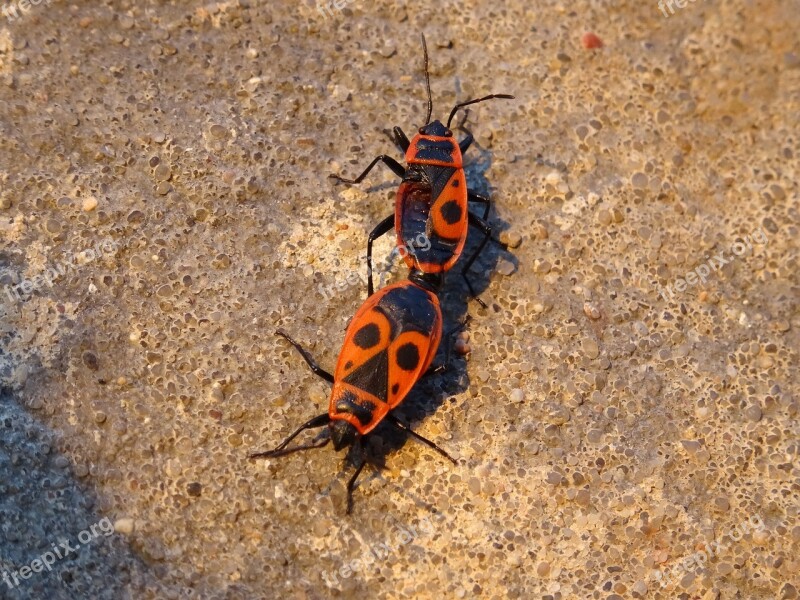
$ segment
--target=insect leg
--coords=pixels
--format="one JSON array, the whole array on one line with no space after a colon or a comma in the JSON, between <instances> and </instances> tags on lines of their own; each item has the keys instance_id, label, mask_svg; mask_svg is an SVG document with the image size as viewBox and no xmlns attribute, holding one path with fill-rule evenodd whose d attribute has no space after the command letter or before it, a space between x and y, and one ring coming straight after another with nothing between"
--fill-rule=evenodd
<instances>
[{"instance_id":1,"label":"insect leg","mask_svg":"<svg viewBox=\"0 0 800 600\"><path fill-rule=\"evenodd\" d=\"M347 507L346 514L351 514L353 502L352 500L353 492L356 482L360 474L367 462L364 449L361 438L357 438L355 443L356 453L361 458L361 462L356 469L356 470L349 480L347 486Z\"/></svg>"},{"instance_id":2,"label":"insect leg","mask_svg":"<svg viewBox=\"0 0 800 600\"><path fill-rule=\"evenodd\" d=\"M367 247L368 290L368 296L371 296L374 292L373 278L372 261L372 249L373 241L393 229L395 224L395 215L392 214L377 225L373 231L369 235Z\"/></svg>"},{"instance_id":3,"label":"insect leg","mask_svg":"<svg viewBox=\"0 0 800 600\"><path fill-rule=\"evenodd\" d=\"M334 383L334 377L330 373L319 367L308 351L303 348L300 344L295 341L287 334L281 330L277 330L275 334L284 338L295 347L315 374L329 382Z\"/></svg>"},{"instance_id":4,"label":"insect leg","mask_svg":"<svg viewBox=\"0 0 800 600\"><path fill-rule=\"evenodd\" d=\"M485 205L484 212L481 219L486 220L490 212L491 200L488 198L474 192L468 191L468 201L471 202L480 203ZM509 249L509 245L494 237L490 239L505 250Z\"/></svg>"},{"instance_id":5,"label":"insect leg","mask_svg":"<svg viewBox=\"0 0 800 600\"><path fill-rule=\"evenodd\" d=\"M458 462L449 454L430 440L417 433L397 419L395 416L390 413L386 417L387 422L400 431L412 436L423 443L427 445L455 464Z\"/></svg>"},{"instance_id":6,"label":"insect leg","mask_svg":"<svg viewBox=\"0 0 800 600\"><path fill-rule=\"evenodd\" d=\"M377 163L381 161L389 167L397 176L402 178L405 174L405 170L403 166L394 159L386 155L378 155L357 178L350 180L335 174L328 175L329 177L348 184L356 184L361 182Z\"/></svg>"},{"instance_id":7,"label":"insect leg","mask_svg":"<svg viewBox=\"0 0 800 600\"><path fill-rule=\"evenodd\" d=\"M303 450L323 447L328 444L331 438L327 438L319 442L313 442L307 445L286 449L286 446L298 435L304 430L322 427L330 422L330 416L326 413L318 416L311 419L302 425L273 450L261 452L253 453L249 455L249 459L264 458L272 458L286 455L294 452Z\"/></svg>"},{"instance_id":8,"label":"insect leg","mask_svg":"<svg viewBox=\"0 0 800 600\"><path fill-rule=\"evenodd\" d=\"M460 150L462 155L465 154L468 149L474 141L474 137L471 133L467 132L468 135L462 140L459 143Z\"/></svg>"},{"instance_id":9,"label":"insect leg","mask_svg":"<svg viewBox=\"0 0 800 600\"><path fill-rule=\"evenodd\" d=\"M401 128L396 125L391 132L385 129L384 131L393 143L404 153L407 151L410 146L410 142L408 138Z\"/></svg>"},{"instance_id":10,"label":"insect leg","mask_svg":"<svg viewBox=\"0 0 800 600\"><path fill-rule=\"evenodd\" d=\"M449 367L450 358L452 349L452 340L447 345L445 351L445 359L443 363L439 365L430 367L423 376L424 377L433 374L438 374L446 372ZM472 318L468 314L463 321L444 334L443 338L452 338L453 335L463 330Z\"/></svg>"},{"instance_id":11,"label":"insect leg","mask_svg":"<svg viewBox=\"0 0 800 600\"><path fill-rule=\"evenodd\" d=\"M484 212L481 218L485 220L488 217L491 205L491 200L484 196L468 190L468 201L483 204L485 208L484 207Z\"/></svg>"},{"instance_id":12,"label":"insect leg","mask_svg":"<svg viewBox=\"0 0 800 600\"><path fill-rule=\"evenodd\" d=\"M468 259L462 269L461 273L473 298L477 300L482 307L486 308L486 304L477 296L471 283L468 276L468 272L473 263L490 239L494 241L504 249L508 249L508 245L492 237L492 227L482 219L472 213L468 213L468 218L469 224L474 226L481 230L484 236L478 247ZM488 204L486 211L488 213Z\"/></svg>"}]
</instances>

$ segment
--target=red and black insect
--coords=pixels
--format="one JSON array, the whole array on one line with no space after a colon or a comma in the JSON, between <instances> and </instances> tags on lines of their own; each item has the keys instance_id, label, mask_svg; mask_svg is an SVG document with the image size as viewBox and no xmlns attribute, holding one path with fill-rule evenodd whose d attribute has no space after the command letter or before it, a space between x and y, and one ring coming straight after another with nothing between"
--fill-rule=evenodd
<instances>
[{"instance_id":1,"label":"red and black insect","mask_svg":"<svg viewBox=\"0 0 800 600\"><path fill-rule=\"evenodd\" d=\"M411 141L399 127L393 127L392 139L405 154L407 169L388 155L378 155L357 178L351 180L335 175L331 177L348 184L359 184L378 162L382 162L403 180L396 194L395 212L375 227L368 238L367 255L369 282L368 294L373 294L372 267L372 245L374 240L395 228L397 235L397 245L408 250L405 254L406 266L428 273L442 273L452 268L462 253L467 235L468 225L473 225L483 232L484 237L476 251L465 261L462 273L472 296L477 297L467 275L469 269L492 235L492 228L485 220L489 213L491 204L489 199L467 189L462 157L474 140L471 134L458 143L450 129L451 123L458 110L464 107L491 99L514 99L510 94L494 94L460 103L453 108L445 125L437 120L430 122L433 107L428 66L427 46L423 34L424 68L428 97L428 107L425 123ZM470 212L468 201L485 205L482 218ZM431 242L421 249L413 243L424 235ZM495 239L503 248L508 247Z\"/></svg>"},{"instance_id":2,"label":"red and black insect","mask_svg":"<svg viewBox=\"0 0 800 600\"><path fill-rule=\"evenodd\" d=\"M347 513L352 509L352 493L357 479L367 461L363 441L382 421L418 439L455 463L454 459L434 443L411 430L391 413L403 400L417 381L430 371L442 371L447 362L442 367L430 368L442 336L442 317L437 294L441 286L441 275L426 274L414 269L408 279L386 287L368 298L355 314L346 331L344 342L333 375L319 367L308 352L281 330L277 332L297 349L313 372L333 385L328 412L307 421L273 450L251 454L249 458L272 458L303 450L322 447L332 441L336 451L352 445L361 461L348 483ZM325 426L329 426L329 436L310 444L287 448L288 444L304 430Z\"/></svg>"}]
</instances>

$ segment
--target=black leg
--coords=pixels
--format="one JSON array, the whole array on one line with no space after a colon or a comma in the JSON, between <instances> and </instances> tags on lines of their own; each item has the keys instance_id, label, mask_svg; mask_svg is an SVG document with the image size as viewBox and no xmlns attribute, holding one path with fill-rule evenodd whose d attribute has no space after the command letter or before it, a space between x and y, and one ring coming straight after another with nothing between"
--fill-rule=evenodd
<instances>
[{"instance_id":1,"label":"black leg","mask_svg":"<svg viewBox=\"0 0 800 600\"><path fill-rule=\"evenodd\" d=\"M360 474L367 462L361 438L358 438L354 444L356 448L356 453L361 460L360 464L357 466L356 470L349 480L347 486L347 505L346 514L350 515L352 510L353 500L352 502L353 491L357 480Z\"/></svg>"},{"instance_id":2,"label":"black leg","mask_svg":"<svg viewBox=\"0 0 800 600\"><path fill-rule=\"evenodd\" d=\"M465 108L463 117L459 123L456 128L460 131L462 131L467 134L471 136L471 131L467 130L465 126L470 114L470 108Z\"/></svg>"},{"instance_id":3,"label":"black leg","mask_svg":"<svg viewBox=\"0 0 800 600\"><path fill-rule=\"evenodd\" d=\"M331 383L334 383L334 377L328 372L319 367L309 352L304 349L300 344L295 341L287 334L281 330L277 330L275 334L284 338L295 347L302 356L313 372L320 377Z\"/></svg>"},{"instance_id":4,"label":"black leg","mask_svg":"<svg viewBox=\"0 0 800 600\"><path fill-rule=\"evenodd\" d=\"M341 182L349 184L356 184L361 182L365 177L374 167L377 163L382 161L385 164L399 177L404 177L405 173L405 169L394 159L385 155L379 155L368 166L357 178L352 180L343 178L341 176L332 174L328 176Z\"/></svg>"},{"instance_id":5,"label":"black leg","mask_svg":"<svg viewBox=\"0 0 800 600\"><path fill-rule=\"evenodd\" d=\"M471 133L467 132L468 134L459 144L460 150L462 155L464 155L473 142L474 139Z\"/></svg>"},{"instance_id":6,"label":"black leg","mask_svg":"<svg viewBox=\"0 0 800 600\"><path fill-rule=\"evenodd\" d=\"M468 213L468 223L478 228L484 233L484 237L475 251L467 260L461 272L463 278L466 283L471 295L482 307L487 308L486 304L477 296L471 283L468 276L468 272L471 266L477 257L484 248L490 239L492 239L492 228L483 220L472 213ZM498 240L494 240L506 250L508 246Z\"/></svg>"},{"instance_id":7,"label":"black leg","mask_svg":"<svg viewBox=\"0 0 800 600\"><path fill-rule=\"evenodd\" d=\"M423 376L424 377L435 374L439 374L444 372L448 369L446 361L439 365L431 365Z\"/></svg>"},{"instance_id":8,"label":"black leg","mask_svg":"<svg viewBox=\"0 0 800 600\"><path fill-rule=\"evenodd\" d=\"M484 205L484 212L481 218L485 220L488 216L490 211L491 200L481 195L474 192L468 191L468 201L471 202L480 203Z\"/></svg>"},{"instance_id":9,"label":"black leg","mask_svg":"<svg viewBox=\"0 0 800 600\"><path fill-rule=\"evenodd\" d=\"M492 236L491 233L493 228L483 219L472 213L468 213L468 220L470 224L480 229L484 233L488 235L490 240L499 246L504 250L509 250L509 245ZM488 205L484 212L488 214Z\"/></svg>"},{"instance_id":10,"label":"black leg","mask_svg":"<svg viewBox=\"0 0 800 600\"><path fill-rule=\"evenodd\" d=\"M452 348L452 340L449 339L455 334L463 330L472 318L468 314L463 321L444 334L444 336L448 341L445 351L445 358L443 363L439 365L430 367L423 376L424 377L433 374L438 374L446 372L449 367L450 359Z\"/></svg>"},{"instance_id":11,"label":"black leg","mask_svg":"<svg viewBox=\"0 0 800 600\"><path fill-rule=\"evenodd\" d=\"M478 217L469 211L468 216L469 224L478 228L485 234L483 239L476 250L467 260L462 270L462 275L472 296L478 301L480 305L486 308L485 304L475 293L467 274L469 269L477 257L484 248L490 239L506 251L509 246L492 236L492 228L485 221L489 214L491 206L491 200L479 194L468 191L468 201L483 204L484 208L482 217Z\"/></svg>"},{"instance_id":12,"label":"black leg","mask_svg":"<svg viewBox=\"0 0 800 600\"><path fill-rule=\"evenodd\" d=\"M391 132L385 130L391 141L404 153L407 151L410 146L410 142L408 138L401 128L397 126L394 126Z\"/></svg>"},{"instance_id":13,"label":"black leg","mask_svg":"<svg viewBox=\"0 0 800 600\"><path fill-rule=\"evenodd\" d=\"M491 201L490 199L476 193L468 191L468 201L478 203L484 204L484 212L480 219L486 220L490 211ZM490 239L507 251L510 247L505 243L494 237Z\"/></svg>"},{"instance_id":14,"label":"black leg","mask_svg":"<svg viewBox=\"0 0 800 600\"><path fill-rule=\"evenodd\" d=\"M465 270L462 270L461 274L468 288L471 297L478 302L481 307L485 309L488 308L487 304L479 297L475 291L465 269ZM476 252L471 258L475 258L480 252L485 245L489 238L484 238L479 248Z\"/></svg>"},{"instance_id":15,"label":"black leg","mask_svg":"<svg viewBox=\"0 0 800 600\"><path fill-rule=\"evenodd\" d=\"M387 422L400 431L412 436L430 447L455 464L458 462L444 450L428 439L415 432L409 427L401 422L389 412L386 417Z\"/></svg>"},{"instance_id":16,"label":"black leg","mask_svg":"<svg viewBox=\"0 0 800 600\"><path fill-rule=\"evenodd\" d=\"M367 249L368 286L368 297L374 293L372 262L372 245L374 240L392 230L395 224L395 215L392 214L377 225L374 230L370 233L368 240Z\"/></svg>"},{"instance_id":17,"label":"black leg","mask_svg":"<svg viewBox=\"0 0 800 600\"><path fill-rule=\"evenodd\" d=\"M321 442L317 442L302 446L286 449L286 446L298 435L303 431L307 429L313 429L327 425L330 421L330 416L326 413L312 418L301 426L273 450L249 454L249 459L264 458L270 458L282 456L298 451L303 450L324 447L331 439L327 438Z\"/></svg>"}]
</instances>

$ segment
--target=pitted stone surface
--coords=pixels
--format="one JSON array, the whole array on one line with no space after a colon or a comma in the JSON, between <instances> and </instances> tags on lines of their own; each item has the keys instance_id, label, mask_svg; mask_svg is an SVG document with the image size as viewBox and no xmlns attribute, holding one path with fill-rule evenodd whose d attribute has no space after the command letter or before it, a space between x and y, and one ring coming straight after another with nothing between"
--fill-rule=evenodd
<instances>
[{"instance_id":1,"label":"pitted stone surface","mask_svg":"<svg viewBox=\"0 0 800 600\"><path fill-rule=\"evenodd\" d=\"M0 17L0 437L0 571L18 570L51 546L107 516L116 533L12 589L0 580L2 598L296 598L787 599L797 597L800 545L798 470L798 313L800 14L790 1L691 2L666 18L654 2L416 3L354 0L320 8L312 2L67 3L31 3L17 18ZM477 140L465 157L468 185L495 201L491 221L513 251L491 247L473 266L473 281L488 309L469 301L460 275L449 274L442 297L446 329L473 315L445 374L420 382L400 410L401 417L460 459L456 467L422 445L381 431L369 447L384 468L361 479L352 518L345 517L345 485L353 467L330 449L253 463L247 453L272 448L299 424L327 409L328 388L275 332L279 327L307 346L324 368L333 369L347 322L366 296L364 255L369 231L393 210L394 175L380 167L360 186L335 185L329 173L354 177L379 153L402 158L383 131L396 125L415 133L426 111L419 32L425 31L430 53L435 118L445 118L455 102L494 92L517 96L471 107L465 126ZM405 275L389 235L374 246L384 284Z\"/></svg>"}]
</instances>

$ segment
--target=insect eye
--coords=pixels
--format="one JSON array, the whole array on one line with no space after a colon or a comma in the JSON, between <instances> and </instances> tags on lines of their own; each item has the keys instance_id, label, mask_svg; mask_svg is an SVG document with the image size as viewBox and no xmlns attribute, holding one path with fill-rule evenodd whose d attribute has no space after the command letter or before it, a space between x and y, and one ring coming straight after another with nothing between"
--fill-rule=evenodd
<instances>
[{"instance_id":1,"label":"insect eye","mask_svg":"<svg viewBox=\"0 0 800 600\"><path fill-rule=\"evenodd\" d=\"M446 138L447 137L452 137L452 132L450 129L446 129L444 134Z\"/></svg>"},{"instance_id":2,"label":"insect eye","mask_svg":"<svg viewBox=\"0 0 800 600\"><path fill-rule=\"evenodd\" d=\"M424 127L420 127L418 133L424 135L425 133L425 129Z\"/></svg>"}]
</instances>

